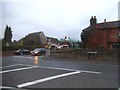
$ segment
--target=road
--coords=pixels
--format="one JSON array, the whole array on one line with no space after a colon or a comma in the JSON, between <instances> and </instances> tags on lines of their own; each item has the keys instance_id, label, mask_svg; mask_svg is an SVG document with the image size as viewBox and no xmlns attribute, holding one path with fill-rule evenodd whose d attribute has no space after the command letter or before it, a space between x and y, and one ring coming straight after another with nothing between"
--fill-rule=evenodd
<instances>
[{"instance_id":1,"label":"road","mask_svg":"<svg viewBox=\"0 0 120 90\"><path fill-rule=\"evenodd\" d=\"M2 86L0 87L7 88L24 88L28 89L35 88L118 88L118 65L106 64L85 63L78 61L74 61L56 60L53 58L44 59L42 56L7 56L2 58L2 66L0 67L2 70L1 72L0 70L0 74L2 74Z\"/></svg>"}]
</instances>

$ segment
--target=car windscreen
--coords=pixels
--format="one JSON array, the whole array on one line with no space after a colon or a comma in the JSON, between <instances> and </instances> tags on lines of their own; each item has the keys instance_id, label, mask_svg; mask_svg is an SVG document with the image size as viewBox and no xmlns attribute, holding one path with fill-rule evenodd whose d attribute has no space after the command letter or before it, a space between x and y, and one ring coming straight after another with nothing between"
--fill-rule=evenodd
<instances>
[{"instance_id":1,"label":"car windscreen","mask_svg":"<svg viewBox=\"0 0 120 90\"><path fill-rule=\"evenodd\" d=\"M35 49L32 51L40 51L42 49Z\"/></svg>"}]
</instances>

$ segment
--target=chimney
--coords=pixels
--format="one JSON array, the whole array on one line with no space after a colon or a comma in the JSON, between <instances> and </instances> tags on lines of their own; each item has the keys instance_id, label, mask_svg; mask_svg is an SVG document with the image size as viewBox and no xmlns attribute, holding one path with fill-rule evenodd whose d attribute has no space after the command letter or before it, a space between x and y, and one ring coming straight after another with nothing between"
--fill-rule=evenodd
<instances>
[{"instance_id":1,"label":"chimney","mask_svg":"<svg viewBox=\"0 0 120 90\"><path fill-rule=\"evenodd\" d=\"M94 19L96 19L96 16L94 16Z\"/></svg>"},{"instance_id":2,"label":"chimney","mask_svg":"<svg viewBox=\"0 0 120 90\"><path fill-rule=\"evenodd\" d=\"M97 20L95 15L94 17L92 16L90 20L90 26L95 26L97 24Z\"/></svg>"},{"instance_id":3,"label":"chimney","mask_svg":"<svg viewBox=\"0 0 120 90\"><path fill-rule=\"evenodd\" d=\"M106 19L104 19L104 23L106 23Z\"/></svg>"}]
</instances>

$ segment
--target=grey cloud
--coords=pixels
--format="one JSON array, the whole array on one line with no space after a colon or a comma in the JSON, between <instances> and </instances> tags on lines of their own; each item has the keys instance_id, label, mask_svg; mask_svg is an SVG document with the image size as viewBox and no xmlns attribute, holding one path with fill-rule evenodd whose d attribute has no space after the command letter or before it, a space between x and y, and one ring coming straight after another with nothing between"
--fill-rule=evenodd
<instances>
[{"instance_id":1,"label":"grey cloud","mask_svg":"<svg viewBox=\"0 0 120 90\"><path fill-rule=\"evenodd\" d=\"M48 36L50 36L55 37L59 39L64 37L66 35L72 38L76 39L80 39L79 35L80 35L81 30L89 26L89 18L90 20L91 16L96 15L98 19L98 22L102 21L105 17L106 19L107 17L108 21L113 20L117 18L115 14L118 11L114 9L118 8L117 7L117 1L119 0L99 0L101 1L93 0L51 0L39 0L39 2L36 1L38 0L33 0L33 2L5 2L3 5L3 20L4 18L2 29L5 28L5 24L9 24L12 28L13 26L13 35L14 35L13 39L17 39L17 40L21 38L29 33L40 31L42 31ZM109 4L102 5L104 1L105 3L109 2ZM110 7L111 9L111 10L109 9Z\"/></svg>"}]
</instances>

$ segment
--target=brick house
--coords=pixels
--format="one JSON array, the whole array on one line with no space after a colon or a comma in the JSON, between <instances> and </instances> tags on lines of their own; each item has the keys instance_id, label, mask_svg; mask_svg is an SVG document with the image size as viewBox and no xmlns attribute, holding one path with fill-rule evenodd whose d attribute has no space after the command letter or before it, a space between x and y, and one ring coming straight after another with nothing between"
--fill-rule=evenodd
<instances>
[{"instance_id":1,"label":"brick house","mask_svg":"<svg viewBox=\"0 0 120 90\"><path fill-rule=\"evenodd\" d=\"M107 49L116 48L120 47L120 20L118 21L106 22L106 18L104 21L105 22L99 23L97 23L97 21L96 16L92 17L91 16L90 22L90 26L82 30L81 36L81 40L82 40L85 46L85 48L102 48Z\"/></svg>"}]
</instances>

